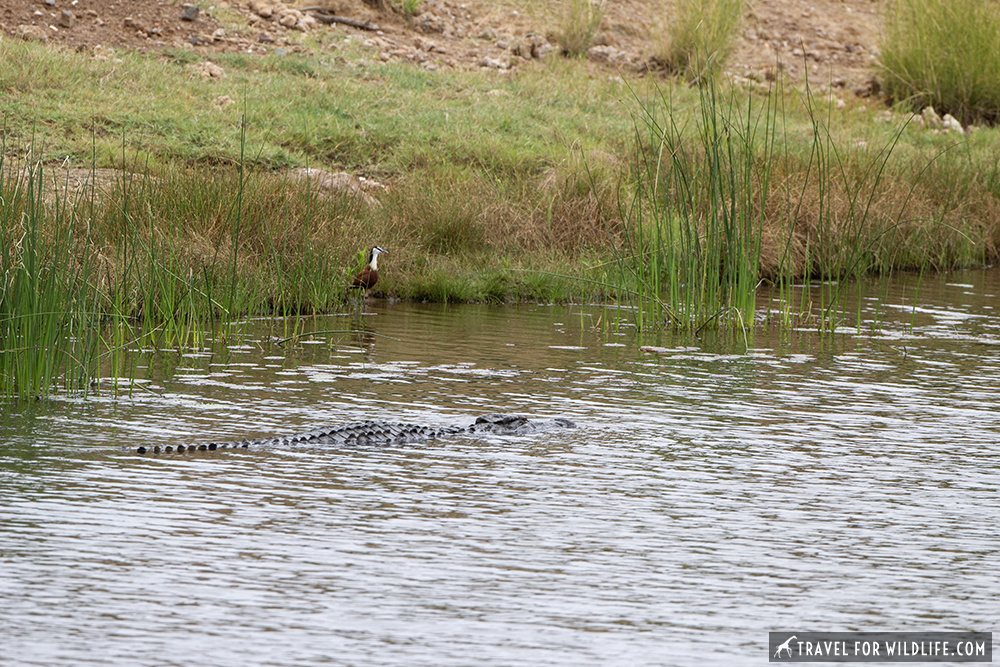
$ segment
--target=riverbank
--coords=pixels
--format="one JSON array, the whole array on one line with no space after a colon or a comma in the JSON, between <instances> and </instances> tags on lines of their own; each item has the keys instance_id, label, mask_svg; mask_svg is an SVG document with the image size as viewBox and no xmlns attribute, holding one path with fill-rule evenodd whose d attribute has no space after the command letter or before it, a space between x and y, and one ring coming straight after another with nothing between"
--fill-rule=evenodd
<instances>
[{"instance_id":1,"label":"riverbank","mask_svg":"<svg viewBox=\"0 0 1000 667\"><path fill-rule=\"evenodd\" d=\"M626 300L640 306L642 328L723 326L753 321L754 291L771 282L780 290L798 281L836 283L874 273L983 265L995 261L1000 237L1000 139L995 129L946 129L888 111L871 99L739 79L697 89L654 76L627 75L557 55L511 70L436 70L367 58L367 48L343 37L336 49L254 55L218 52L209 59L189 50L99 52L59 50L28 41L0 41L7 104L2 170L3 327L0 337L5 384L22 397L45 393L56 377L70 387L86 386L102 357L138 344L181 348L195 342L205 322L230 322L248 315L307 314L348 310L347 286L372 244L388 249L373 295L389 299L480 302ZM837 326L829 302L793 304L786 298L781 322Z\"/></svg>"},{"instance_id":2,"label":"riverbank","mask_svg":"<svg viewBox=\"0 0 1000 667\"><path fill-rule=\"evenodd\" d=\"M0 45L10 95L6 119L7 165L44 162L53 186L71 193L63 205L86 202L74 215L106 258L123 242L111 211L127 209L138 233L165 245L165 253L177 258L179 275L205 275L219 257L232 257L233 221L241 219L236 262L262 286L276 281L275 257L297 263L312 255L324 282L352 270L355 252L376 243L390 251L377 293L403 299L460 300L570 298L604 291L547 275L555 273L614 283L606 268L622 245L641 147L650 145L643 108L668 116L693 143L703 116L699 92L656 77L622 79L585 62L554 57L515 72L428 71L408 64L340 60L321 53L273 55L216 54L211 62L182 51L155 56L125 51L106 58L7 40ZM874 100L789 90L767 92L722 84L718 113L773 113L771 136L754 138L752 164L768 159L768 199L762 202L761 276L789 274L793 277L845 274L843 242L871 246L872 270L957 267L994 262L1000 238L1000 170L995 159L1000 139L994 129L945 132L885 110ZM343 295L339 282L317 299L269 292L266 302L294 302L293 310L334 308ZM86 188L91 169L97 174L96 188ZM237 192L249 197L237 212Z\"/></svg>"}]
</instances>

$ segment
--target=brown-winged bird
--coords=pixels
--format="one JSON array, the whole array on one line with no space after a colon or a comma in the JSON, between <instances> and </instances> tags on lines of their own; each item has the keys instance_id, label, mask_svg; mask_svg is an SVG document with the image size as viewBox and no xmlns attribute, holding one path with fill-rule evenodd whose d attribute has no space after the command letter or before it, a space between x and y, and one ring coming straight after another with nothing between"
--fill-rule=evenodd
<instances>
[{"instance_id":1,"label":"brown-winged bird","mask_svg":"<svg viewBox=\"0 0 1000 667\"><path fill-rule=\"evenodd\" d=\"M369 252L368 261L366 265L357 275L354 279L351 288L360 288L366 291L373 287L377 282L379 274L377 267L377 259L379 254L389 254L385 250L377 246L373 246Z\"/></svg>"}]
</instances>

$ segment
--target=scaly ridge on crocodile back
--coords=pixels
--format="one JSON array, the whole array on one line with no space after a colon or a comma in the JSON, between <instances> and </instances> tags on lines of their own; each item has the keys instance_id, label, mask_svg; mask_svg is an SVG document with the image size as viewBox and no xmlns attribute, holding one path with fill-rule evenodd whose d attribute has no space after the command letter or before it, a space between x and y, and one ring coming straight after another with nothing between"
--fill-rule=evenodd
<instances>
[{"instance_id":1,"label":"scaly ridge on crocodile back","mask_svg":"<svg viewBox=\"0 0 1000 667\"><path fill-rule=\"evenodd\" d=\"M318 447L338 446L392 445L426 441L442 437L466 434L481 434L521 436L562 428L575 428L575 424L567 419L533 420L521 415L495 413L478 417L474 423L467 427L444 427L438 428L416 424L376 421L325 428L321 428L298 434L270 438L190 445L139 447L131 450L138 454L181 453L197 451L215 451L221 449L259 449L312 446Z\"/></svg>"}]
</instances>

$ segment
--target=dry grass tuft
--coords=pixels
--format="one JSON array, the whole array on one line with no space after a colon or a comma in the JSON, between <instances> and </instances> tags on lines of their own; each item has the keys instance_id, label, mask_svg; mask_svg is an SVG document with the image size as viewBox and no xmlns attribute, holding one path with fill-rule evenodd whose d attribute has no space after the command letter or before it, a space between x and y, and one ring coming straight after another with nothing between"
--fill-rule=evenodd
<instances>
[{"instance_id":1,"label":"dry grass tuft","mask_svg":"<svg viewBox=\"0 0 1000 667\"><path fill-rule=\"evenodd\" d=\"M696 81L713 75L722 68L734 48L736 31L743 13L743 0L673 0L673 6L660 42L655 58L670 70L690 81Z\"/></svg>"},{"instance_id":2,"label":"dry grass tuft","mask_svg":"<svg viewBox=\"0 0 1000 667\"><path fill-rule=\"evenodd\" d=\"M585 55L593 43L594 37L604 16L605 10L605 0L562 0L559 4L561 10L554 19L556 38L564 55L578 57Z\"/></svg>"}]
</instances>

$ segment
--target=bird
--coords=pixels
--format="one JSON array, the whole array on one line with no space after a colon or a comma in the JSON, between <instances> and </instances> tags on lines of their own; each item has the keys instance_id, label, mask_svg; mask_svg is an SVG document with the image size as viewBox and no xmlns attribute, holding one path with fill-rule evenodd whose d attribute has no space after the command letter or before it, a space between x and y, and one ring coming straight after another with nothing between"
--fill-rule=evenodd
<instances>
[{"instance_id":1,"label":"bird","mask_svg":"<svg viewBox=\"0 0 1000 667\"><path fill-rule=\"evenodd\" d=\"M360 288L367 291L373 287L377 282L379 275L377 265L377 259L379 254L388 254L386 251L378 246L373 246L369 252L367 264L357 275L354 279L350 289Z\"/></svg>"}]
</instances>

